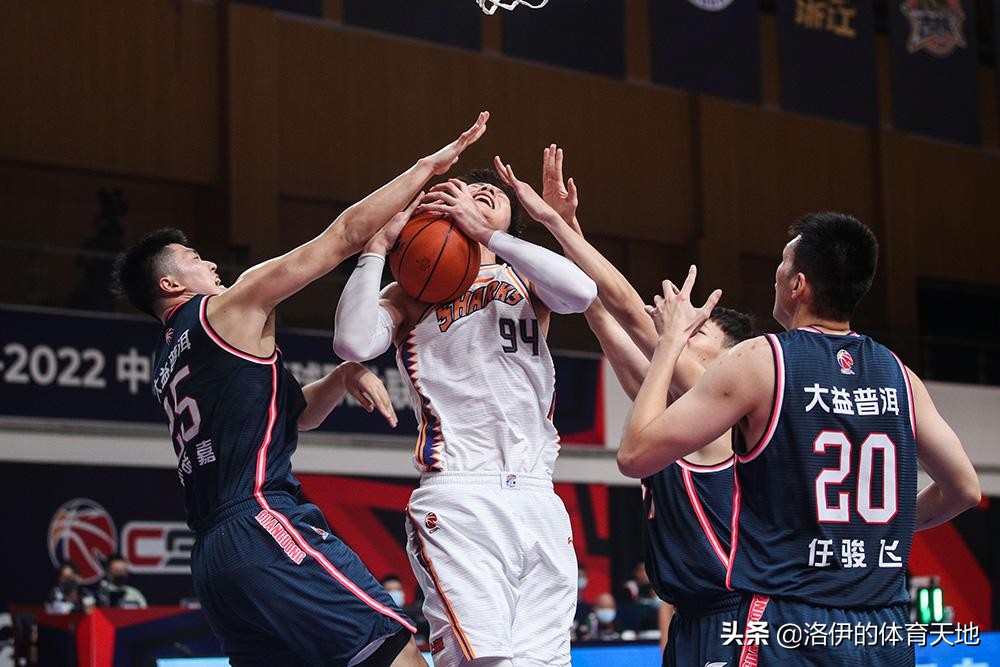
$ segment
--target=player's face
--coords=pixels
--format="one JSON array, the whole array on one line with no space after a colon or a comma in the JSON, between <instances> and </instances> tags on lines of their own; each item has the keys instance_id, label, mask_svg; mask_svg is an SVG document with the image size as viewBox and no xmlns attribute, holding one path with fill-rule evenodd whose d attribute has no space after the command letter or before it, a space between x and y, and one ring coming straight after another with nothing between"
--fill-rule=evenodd
<instances>
[{"instance_id":1,"label":"player's face","mask_svg":"<svg viewBox=\"0 0 1000 667\"><path fill-rule=\"evenodd\" d=\"M782 254L782 260L776 270L775 277L775 299L772 313L774 318L787 329L791 324L793 306L791 294L796 274L794 267L794 249L800 237L794 237L785 247Z\"/></svg>"},{"instance_id":2,"label":"player's face","mask_svg":"<svg viewBox=\"0 0 1000 667\"><path fill-rule=\"evenodd\" d=\"M708 320L689 340L687 344L688 350L696 357L703 367L707 367L714 360L725 350L726 337L721 328L712 320Z\"/></svg>"},{"instance_id":3,"label":"player's face","mask_svg":"<svg viewBox=\"0 0 1000 667\"><path fill-rule=\"evenodd\" d=\"M497 187L487 183L474 183L469 185L472 196L487 222L491 228L502 231L508 231L511 221L511 204L505 193Z\"/></svg>"},{"instance_id":4,"label":"player's face","mask_svg":"<svg viewBox=\"0 0 1000 667\"><path fill-rule=\"evenodd\" d=\"M189 290L197 294L221 294L225 289L217 272L217 264L204 259L192 248L176 244L172 244L167 247L173 252L174 267L171 272L176 281Z\"/></svg>"}]
</instances>

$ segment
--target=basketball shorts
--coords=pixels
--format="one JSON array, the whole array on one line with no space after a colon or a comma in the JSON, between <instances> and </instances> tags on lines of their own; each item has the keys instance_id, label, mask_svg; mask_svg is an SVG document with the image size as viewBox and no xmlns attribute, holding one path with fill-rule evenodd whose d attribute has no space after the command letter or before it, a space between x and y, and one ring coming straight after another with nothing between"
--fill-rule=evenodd
<instances>
[{"instance_id":1,"label":"basketball shorts","mask_svg":"<svg viewBox=\"0 0 1000 667\"><path fill-rule=\"evenodd\" d=\"M210 624L234 666L313 665L344 666L358 664L388 638L405 630L414 631L412 623L396 606L353 551L332 534L320 510L314 504L297 504L290 495L276 494L267 498L270 510L264 509L254 500L239 502L215 514L214 524L199 532L192 554L192 573L197 594Z\"/></svg>"},{"instance_id":2,"label":"basketball shorts","mask_svg":"<svg viewBox=\"0 0 1000 667\"><path fill-rule=\"evenodd\" d=\"M740 652L739 667L868 667L915 667L914 648L907 643L908 607L904 604L884 608L854 609L821 607L784 599L755 595L745 597L741 605L739 632L745 636ZM767 626L758 626L767 639L767 644L747 642L748 621L763 622Z\"/></svg>"},{"instance_id":3,"label":"basketball shorts","mask_svg":"<svg viewBox=\"0 0 1000 667\"><path fill-rule=\"evenodd\" d=\"M568 514L548 478L506 473L484 474L438 473L425 475L411 497L407 512L408 555L425 597L423 610L431 629L430 644L436 667L451 667L480 657L510 658L515 666L570 666L570 634L576 607L577 564Z\"/></svg>"},{"instance_id":4,"label":"basketball shorts","mask_svg":"<svg viewBox=\"0 0 1000 667\"><path fill-rule=\"evenodd\" d=\"M675 606L675 612L670 624L667 643L663 658L663 667L701 667L705 665L724 665L731 667L737 664L741 647L734 642L727 645L723 639L725 623L737 622L743 597L737 593L685 604L681 603Z\"/></svg>"}]
</instances>

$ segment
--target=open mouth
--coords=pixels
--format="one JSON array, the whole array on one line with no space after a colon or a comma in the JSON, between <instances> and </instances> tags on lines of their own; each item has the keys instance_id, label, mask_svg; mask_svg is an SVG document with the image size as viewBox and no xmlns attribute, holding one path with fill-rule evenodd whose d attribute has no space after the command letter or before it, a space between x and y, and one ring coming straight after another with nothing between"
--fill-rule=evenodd
<instances>
[{"instance_id":1,"label":"open mouth","mask_svg":"<svg viewBox=\"0 0 1000 667\"><path fill-rule=\"evenodd\" d=\"M478 193L474 196L474 200L478 202L483 202L487 204L493 211L497 207L493 198L489 193L484 191Z\"/></svg>"}]
</instances>

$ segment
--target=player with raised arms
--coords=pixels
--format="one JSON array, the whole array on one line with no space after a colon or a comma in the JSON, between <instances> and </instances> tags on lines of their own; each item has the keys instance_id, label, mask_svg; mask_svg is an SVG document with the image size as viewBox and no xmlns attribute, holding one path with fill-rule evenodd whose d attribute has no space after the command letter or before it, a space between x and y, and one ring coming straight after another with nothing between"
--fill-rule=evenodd
<instances>
[{"instance_id":1,"label":"player with raised arms","mask_svg":"<svg viewBox=\"0 0 1000 667\"><path fill-rule=\"evenodd\" d=\"M739 665L914 665L913 647L906 642L883 640L906 628L909 598L904 577L914 531L941 524L978 503L981 493L977 475L956 435L937 411L922 381L886 347L851 328L850 319L874 278L878 248L874 234L850 215L825 212L806 215L793 224L775 276L774 317L787 331L742 342L709 367L692 389L664 409L677 360L692 335L704 324L721 293L715 291L700 309L690 303L696 272L693 266L680 290L667 280L651 314L660 336L653 358L628 418L617 460L623 474L641 478L675 462L733 427L737 434L733 522L727 586L744 594L737 637L742 643ZM805 633L835 627L862 628L840 644L821 641L784 649L773 634L785 624L795 624ZM934 481L917 494L917 461Z\"/></svg>"},{"instance_id":2,"label":"player with raised arms","mask_svg":"<svg viewBox=\"0 0 1000 667\"><path fill-rule=\"evenodd\" d=\"M702 665L737 660L739 646L723 646L720 638L725 622L736 620L741 597L726 588L733 481L733 454L729 432L642 481L646 554L644 560L650 581L659 597L666 602L660 609L665 647L663 665ZM546 226L570 257L597 283L599 296L584 314L626 394L633 400L648 370L658 335L640 296L619 271L585 239L576 216L579 195L574 181L563 179L563 150L554 144L543 150L543 199L560 213L559 219L544 218ZM690 388L704 372L705 368L732 346L751 337L754 328L748 315L717 306L704 324L690 339L680 356L670 391L672 401ZM509 166L498 165L502 178L513 187L529 212L536 203L527 185L518 180Z\"/></svg>"},{"instance_id":3,"label":"player with raised arms","mask_svg":"<svg viewBox=\"0 0 1000 667\"><path fill-rule=\"evenodd\" d=\"M369 360L396 344L398 365L409 383L420 430L413 455L422 480L409 501L407 526L411 564L425 594L424 613L431 626L431 646L436 666L561 666L570 664L570 634L576 603L577 566L568 516L551 482L559 438L551 420L554 404L554 367L545 339L551 313L584 312L597 294L593 281L567 258L520 239L519 206L513 191L491 170L479 170L432 187L414 212L443 214L480 247L482 263L469 289L448 303L422 303L407 295L397 282L379 290L385 260L407 218L408 211L371 240L349 280L337 309L334 348L343 359ZM532 215L559 216L548 206Z\"/></svg>"},{"instance_id":4,"label":"player with raised arms","mask_svg":"<svg viewBox=\"0 0 1000 667\"><path fill-rule=\"evenodd\" d=\"M290 468L297 443L297 431L317 427L348 391L369 411L377 408L393 426L397 422L387 392L375 376L357 364L345 363L320 380L301 388L285 367L275 340L275 307L355 253L409 201L432 176L446 173L466 148L484 134L489 113L485 112L456 140L426 158L342 213L321 235L283 255L248 269L229 289L222 285L215 264L199 256L179 230L160 230L149 235L119 257L115 272L119 288L137 308L163 323L154 356L153 391L165 412L176 453L189 524L198 535L192 553L192 575L202 607L232 665L424 666L412 636L414 627L354 553L333 534L318 507L298 502L299 484Z\"/></svg>"}]
</instances>

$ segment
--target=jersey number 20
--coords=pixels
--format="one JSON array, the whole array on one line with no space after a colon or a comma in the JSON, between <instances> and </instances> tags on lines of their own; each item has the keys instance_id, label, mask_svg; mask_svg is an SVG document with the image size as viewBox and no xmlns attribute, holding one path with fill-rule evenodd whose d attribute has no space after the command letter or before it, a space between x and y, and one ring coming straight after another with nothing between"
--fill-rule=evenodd
<instances>
[{"instance_id":1,"label":"jersey number 20","mask_svg":"<svg viewBox=\"0 0 1000 667\"><path fill-rule=\"evenodd\" d=\"M897 513L896 447L885 433L872 433L862 442L857 474L856 503L857 512L868 524L885 524ZM850 491L838 491L836 503L831 505L828 498L827 486L839 487L850 473L852 444L844 433L837 431L822 431L814 442L813 453L823 454L833 447L839 448L839 465L835 468L827 468L821 471L815 481L817 518L820 523L850 523ZM872 506L872 485L876 450L882 453L882 473L881 506Z\"/></svg>"}]
</instances>

